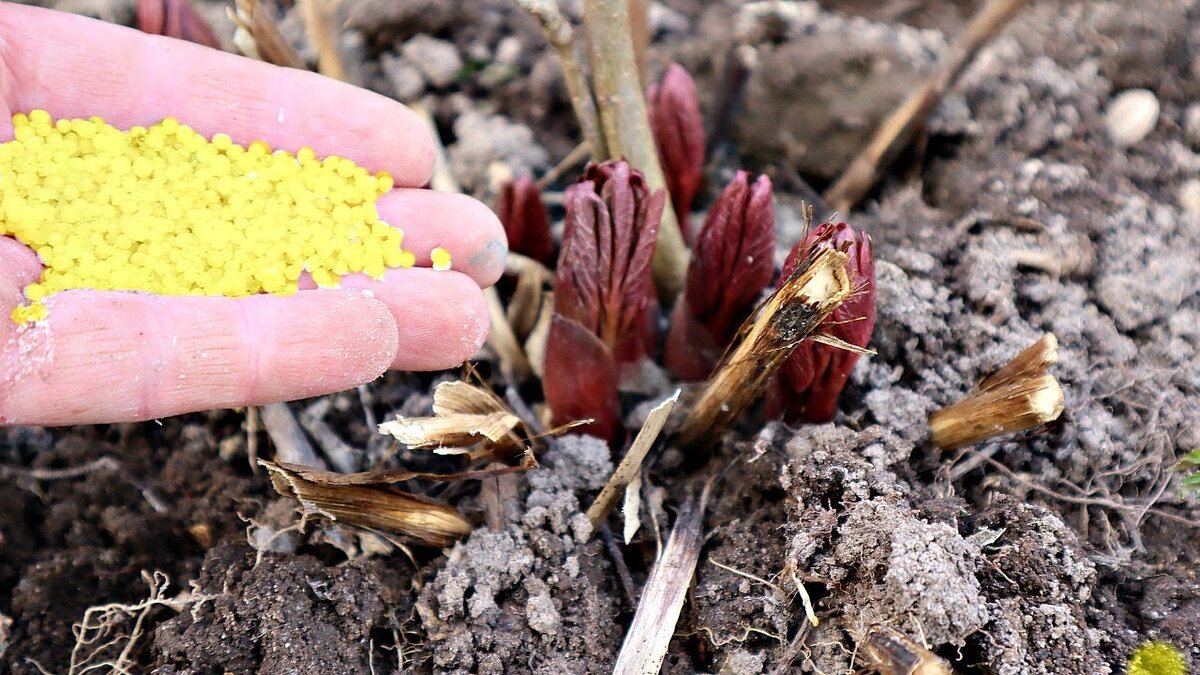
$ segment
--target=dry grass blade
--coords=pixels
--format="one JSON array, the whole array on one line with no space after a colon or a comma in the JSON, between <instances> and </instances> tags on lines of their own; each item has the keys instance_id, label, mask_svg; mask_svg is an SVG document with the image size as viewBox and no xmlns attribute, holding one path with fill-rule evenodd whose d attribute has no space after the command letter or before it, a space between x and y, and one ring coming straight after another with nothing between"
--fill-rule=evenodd
<instances>
[{"instance_id":1,"label":"dry grass blade","mask_svg":"<svg viewBox=\"0 0 1200 675\"><path fill-rule=\"evenodd\" d=\"M682 505L680 512L662 555L655 565L643 589L636 613L627 633L613 669L614 675L653 675L660 672L697 564L703 541L703 516L711 489L711 481L706 487L699 501L689 500Z\"/></svg>"},{"instance_id":2,"label":"dry grass blade","mask_svg":"<svg viewBox=\"0 0 1200 675\"><path fill-rule=\"evenodd\" d=\"M945 450L971 445L994 437L1026 430L1056 420L1064 410L1064 393L1056 378L1046 373L1047 368L1057 361L1057 340L1053 334L1046 334L1007 364L983 380L976 389L961 401L936 411L930 418L931 437L933 444Z\"/></svg>"},{"instance_id":3,"label":"dry grass blade","mask_svg":"<svg viewBox=\"0 0 1200 675\"><path fill-rule=\"evenodd\" d=\"M686 447L701 447L712 441L716 432L730 423L760 396L770 378L798 345L854 291L846 270L847 254L830 248L820 246L812 256L798 265L791 278L770 297L742 329L743 338L708 380L680 429L679 443Z\"/></svg>"},{"instance_id":4,"label":"dry grass blade","mask_svg":"<svg viewBox=\"0 0 1200 675\"><path fill-rule=\"evenodd\" d=\"M257 0L236 0L236 8L227 8L227 14L237 27L233 41L245 55L277 65L301 69L308 69L304 62L279 31L276 21L269 11Z\"/></svg>"},{"instance_id":5,"label":"dry grass blade","mask_svg":"<svg viewBox=\"0 0 1200 675\"><path fill-rule=\"evenodd\" d=\"M680 390L676 390L674 394L654 408L649 414L627 453L608 480L594 502L587 510L587 515L592 524L594 530L598 531L625 490L638 476L643 461L660 434L669 416L679 399Z\"/></svg>"},{"instance_id":6,"label":"dry grass blade","mask_svg":"<svg viewBox=\"0 0 1200 675\"><path fill-rule=\"evenodd\" d=\"M1029 0L991 0L973 19L955 45L951 56L922 88L916 91L886 118L868 145L851 163L824 196L824 201L832 211L848 211L876 184L883 173L922 130L929 115L949 88L981 48L997 34Z\"/></svg>"},{"instance_id":7,"label":"dry grass blade","mask_svg":"<svg viewBox=\"0 0 1200 675\"><path fill-rule=\"evenodd\" d=\"M947 662L916 642L893 630L888 629L872 630L861 643L860 650L870 668L882 675L953 675L953 671Z\"/></svg>"},{"instance_id":8,"label":"dry grass blade","mask_svg":"<svg viewBox=\"0 0 1200 675\"><path fill-rule=\"evenodd\" d=\"M307 37L317 54L318 71L322 74L335 79L346 81L348 73L338 47L339 29L334 20L342 0L297 0L304 20Z\"/></svg>"},{"instance_id":9,"label":"dry grass blade","mask_svg":"<svg viewBox=\"0 0 1200 675\"><path fill-rule=\"evenodd\" d=\"M446 547L472 530L471 524L453 507L383 485L353 485L337 484L335 477L345 477L341 474L316 471L302 467L277 464L259 460L268 471L273 485L281 495L297 500L305 516L320 516L339 523L404 535L429 546Z\"/></svg>"}]
</instances>

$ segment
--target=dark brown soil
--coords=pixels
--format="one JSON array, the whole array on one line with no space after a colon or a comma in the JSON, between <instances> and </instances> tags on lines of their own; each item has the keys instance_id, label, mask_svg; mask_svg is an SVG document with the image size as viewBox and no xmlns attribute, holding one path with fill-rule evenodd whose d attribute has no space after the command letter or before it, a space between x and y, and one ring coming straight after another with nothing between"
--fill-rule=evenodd
<instances>
[{"instance_id":1,"label":"dark brown soil","mask_svg":"<svg viewBox=\"0 0 1200 675\"><path fill-rule=\"evenodd\" d=\"M1149 639L1167 640L1200 665L1200 498L1182 493L1173 463L1200 444L1200 6L1192 0L1145 3L1035 0L979 58L933 115L923 153L911 153L860 210L843 217L871 231L879 258L876 354L857 367L834 424L793 429L751 418L727 440L714 462L733 461L705 518L707 539L666 666L671 673L855 672L857 638L882 625L925 642L964 674L1119 673L1133 648ZM128 673L609 672L633 611L611 549L581 515L613 467L604 445L574 438L552 443L538 469L517 480L517 496L497 528L488 529L475 487L415 486L455 502L481 527L445 552L400 549L348 530L314 523L297 533L294 513L247 460L243 412L222 411L138 425L0 430L0 658L7 673L63 672L120 658L140 609L111 611L108 637L84 645L72 629L93 606L143 603L156 572L169 579L124 659ZM713 169L711 195L735 165L769 173L776 180L781 257L800 231L799 198L832 180L880 118L934 66L980 3L950 0L721 3L675 0L654 5L655 67L675 58L698 77L707 112L720 97L723 62L738 43L755 48L757 61ZM363 83L391 95L429 97L460 180L482 198L493 194L497 162L516 172L541 172L576 145L575 128L556 65L532 22L505 0L365 1L352 3L349 43ZM1057 334L1067 413L1049 429L942 455L929 445L925 418L1047 330ZM669 450L648 474L640 534L618 551L638 592L680 501L696 485ZM1113 143L1105 118L1114 96L1129 88L1151 89L1162 109L1150 135L1127 148ZM371 413L379 418L428 411L430 377L392 375L368 387ZM385 445L367 429L357 394L335 395L328 422L370 465ZM129 23L132 0L60 0L49 4ZM795 584L804 582L822 623L809 627ZM219 2L203 5L222 36L231 32ZM291 9L284 26L304 50L300 20Z\"/></svg>"}]
</instances>

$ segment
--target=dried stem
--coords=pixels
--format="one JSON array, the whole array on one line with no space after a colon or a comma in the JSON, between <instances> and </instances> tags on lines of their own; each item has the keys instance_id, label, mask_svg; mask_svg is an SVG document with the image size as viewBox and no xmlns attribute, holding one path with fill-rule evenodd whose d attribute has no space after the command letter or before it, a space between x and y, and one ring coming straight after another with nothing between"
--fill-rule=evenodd
<instances>
[{"instance_id":1,"label":"dried stem","mask_svg":"<svg viewBox=\"0 0 1200 675\"><path fill-rule=\"evenodd\" d=\"M1053 334L1046 334L1003 367L980 382L974 391L960 401L937 411L930 417L931 437L933 444L943 449L955 449L1002 435L1021 431L1056 420L1063 412L1064 396L1061 386L1053 376L1046 373L1047 368L1057 361L1057 340Z\"/></svg>"},{"instance_id":2,"label":"dried stem","mask_svg":"<svg viewBox=\"0 0 1200 675\"><path fill-rule=\"evenodd\" d=\"M245 55L277 65L305 70L307 66L297 53L280 33L276 21L264 7L256 0L236 0L236 9L227 8L227 14L237 27L233 41Z\"/></svg>"},{"instance_id":3,"label":"dried stem","mask_svg":"<svg viewBox=\"0 0 1200 675\"><path fill-rule=\"evenodd\" d=\"M851 163L836 182L825 194L824 199L830 209L837 211L848 211L877 183L881 176L924 127L926 120L943 95L983 46L988 43L1029 0L991 0L972 20L955 45L952 55L930 79L888 116L867 146Z\"/></svg>"},{"instance_id":4,"label":"dried stem","mask_svg":"<svg viewBox=\"0 0 1200 675\"><path fill-rule=\"evenodd\" d=\"M339 30L333 20L341 0L299 0L299 5L305 25L307 37L317 53L318 71L322 74L341 81L348 81L347 77L348 73L338 47Z\"/></svg>"},{"instance_id":5,"label":"dried stem","mask_svg":"<svg viewBox=\"0 0 1200 675\"><path fill-rule=\"evenodd\" d=\"M305 435L294 414L286 403L277 403L260 406L259 412L262 423L276 449L275 458L280 462L302 465L322 469L327 468L327 464L315 451Z\"/></svg>"},{"instance_id":6,"label":"dried stem","mask_svg":"<svg viewBox=\"0 0 1200 675\"><path fill-rule=\"evenodd\" d=\"M712 485L710 480L698 502L691 499L683 504L663 554L656 563L644 587L640 602L613 669L614 675L658 673L665 657L696 567L703 542L703 518Z\"/></svg>"},{"instance_id":7,"label":"dried stem","mask_svg":"<svg viewBox=\"0 0 1200 675\"><path fill-rule=\"evenodd\" d=\"M584 0L584 19L588 37L589 55L601 125L607 147L607 155L593 155L595 159L623 157L643 173L651 190L665 189L666 183L651 130L634 51L628 0ZM668 200L663 212L654 261L654 273L659 290L672 299L682 290L686 276L688 254L674 210Z\"/></svg>"},{"instance_id":8,"label":"dried stem","mask_svg":"<svg viewBox=\"0 0 1200 675\"><path fill-rule=\"evenodd\" d=\"M515 0L519 5L539 22L546 40L556 51L561 65L573 108L580 125L586 143L590 149L592 157L601 159L607 156L605 141L597 114L597 108L581 62L573 30L569 22L560 14L556 0Z\"/></svg>"},{"instance_id":9,"label":"dried stem","mask_svg":"<svg viewBox=\"0 0 1200 675\"><path fill-rule=\"evenodd\" d=\"M651 30L649 16L650 0L629 0L630 32L633 43L635 61L639 78L639 82L643 91L645 90L648 82L649 56L649 47L651 39Z\"/></svg>"},{"instance_id":10,"label":"dried stem","mask_svg":"<svg viewBox=\"0 0 1200 675\"><path fill-rule=\"evenodd\" d=\"M852 294L853 290L846 268L848 257L844 252L821 246L797 267L791 278L766 301L760 310L742 329L743 338L710 378L680 428L680 445L687 447L699 447L711 442L715 433L735 419L760 396L770 378L803 340Z\"/></svg>"}]
</instances>

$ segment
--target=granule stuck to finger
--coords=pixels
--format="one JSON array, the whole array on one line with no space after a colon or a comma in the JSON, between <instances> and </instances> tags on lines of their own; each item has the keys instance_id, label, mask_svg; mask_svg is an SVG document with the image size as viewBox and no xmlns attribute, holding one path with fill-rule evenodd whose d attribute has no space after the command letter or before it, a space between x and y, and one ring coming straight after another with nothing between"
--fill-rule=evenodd
<instances>
[{"instance_id":1,"label":"granule stuck to finger","mask_svg":"<svg viewBox=\"0 0 1200 675\"><path fill-rule=\"evenodd\" d=\"M336 288L346 274L360 273L381 280L387 268L413 267L417 256L403 248L403 231L379 219L376 200L394 187L390 174L373 173L337 155L320 158L308 147L293 154L257 141L243 147L221 132L207 139L170 116L155 125L120 131L99 118L54 120L45 110L13 115L14 141L0 144L0 236L10 235L36 252L44 267L38 280L24 288L25 303L12 310L11 319L18 323L43 320L48 313L42 299L65 289L140 291L166 295L218 295L236 298L261 293L288 295L297 292L300 276L307 271L319 287ZM450 269L450 252L439 247L430 254L435 269Z\"/></svg>"}]
</instances>

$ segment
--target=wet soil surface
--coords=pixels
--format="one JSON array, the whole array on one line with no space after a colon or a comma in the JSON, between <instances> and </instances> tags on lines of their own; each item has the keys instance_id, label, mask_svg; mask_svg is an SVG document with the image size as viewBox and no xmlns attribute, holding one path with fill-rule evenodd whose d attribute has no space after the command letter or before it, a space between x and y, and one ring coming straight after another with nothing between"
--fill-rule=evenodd
<instances>
[{"instance_id":1,"label":"wet soil surface","mask_svg":"<svg viewBox=\"0 0 1200 675\"><path fill-rule=\"evenodd\" d=\"M835 423L794 429L749 416L712 460L728 469L707 511L705 546L665 667L672 673L853 672L864 665L854 647L866 631L885 626L923 642L964 673L1116 673L1140 642L1167 640L1200 667L1200 498L1182 493L1173 465L1200 440L1200 2L1163 0L1153 3L1034 1L971 65L930 119L924 151L910 153L860 209L843 217L869 230L876 242L879 316L871 357L859 362ZM607 672L618 650L640 589L679 505L698 485L671 450L657 456L644 484L641 528L630 545L606 546L624 526L618 514L598 537L582 514L613 467L605 445L576 437L552 442L490 528L476 487L415 486L457 504L480 527L450 550L404 549L359 532L299 519L248 458L244 412L222 411L137 425L0 430L0 658L7 673L80 672L89 665L157 673ZM675 59L697 76L707 113L722 99L724 63L739 46L755 53L729 132L715 141L710 197L735 166L769 173L776 182L781 257L800 232L800 198L831 181L890 108L931 72L980 3L954 0L726 3L652 2L655 70ZM489 200L501 175L544 171L576 145L575 127L556 63L530 19L502 1L401 2L350 2L347 46L361 83L407 101L425 96L446 138L454 172L468 190ZM1058 336L1067 413L1051 428L941 454L928 443L926 418L1048 330ZM385 446L365 425L363 403L378 419L429 412L431 378L393 374L357 393L331 396L329 425L370 464ZM132 1L59 0L57 7L130 24ZM290 9L283 27L309 57L297 10ZM202 6L226 40L232 31L218 3ZM820 626L807 623L798 583L811 595ZM259 431L258 453L271 456L269 440Z\"/></svg>"}]
</instances>

